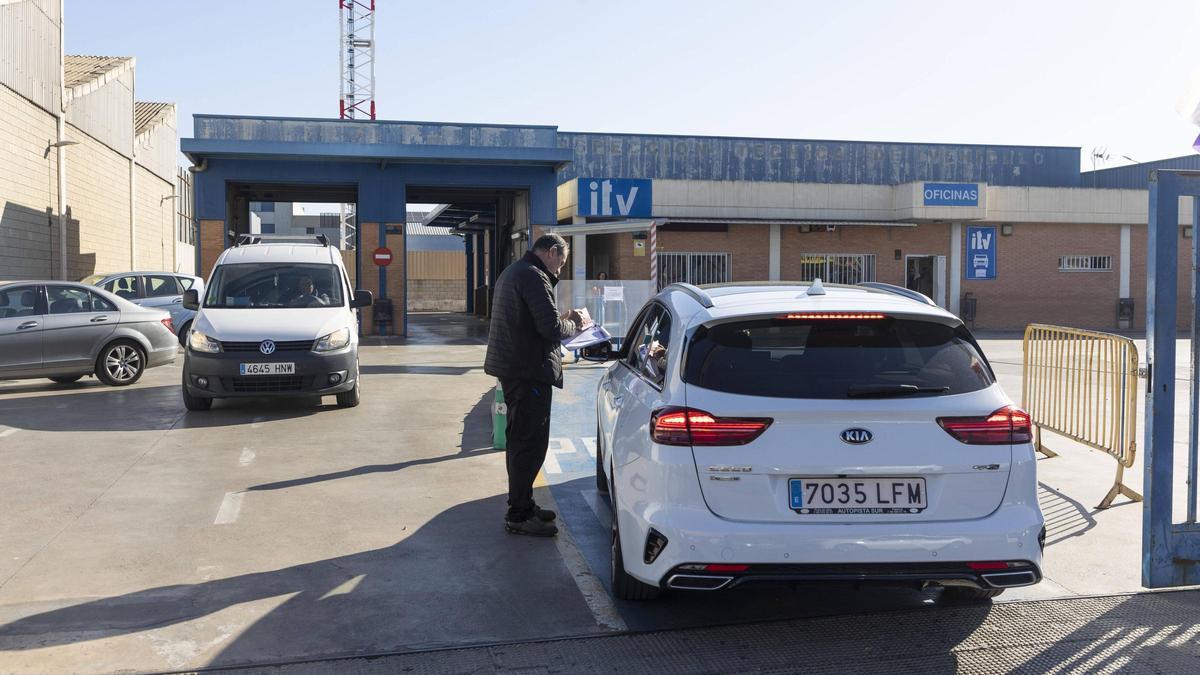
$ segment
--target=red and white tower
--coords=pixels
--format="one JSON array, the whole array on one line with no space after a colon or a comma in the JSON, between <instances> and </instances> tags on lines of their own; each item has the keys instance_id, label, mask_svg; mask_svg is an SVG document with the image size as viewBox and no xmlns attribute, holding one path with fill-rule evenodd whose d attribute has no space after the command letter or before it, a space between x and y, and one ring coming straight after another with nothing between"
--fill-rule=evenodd
<instances>
[{"instance_id":1,"label":"red and white tower","mask_svg":"<svg viewBox=\"0 0 1200 675\"><path fill-rule=\"evenodd\" d=\"M340 118L345 119L376 119L374 74L375 54L374 28L375 20L375 0L339 0L339 6L341 39L340 44Z\"/></svg>"}]
</instances>

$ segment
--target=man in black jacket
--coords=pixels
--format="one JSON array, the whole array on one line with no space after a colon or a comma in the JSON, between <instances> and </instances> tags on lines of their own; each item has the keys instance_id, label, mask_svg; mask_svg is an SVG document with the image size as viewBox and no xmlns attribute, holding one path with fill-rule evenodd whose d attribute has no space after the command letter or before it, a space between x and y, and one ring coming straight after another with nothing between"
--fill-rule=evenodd
<instances>
[{"instance_id":1,"label":"man in black jacket","mask_svg":"<svg viewBox=\"0 0 1200 675\"><path fill-rule=\"evenodd\" d=\"M553 537L557 532L554 512L538 508L533 499L533 484L547 454L553 387L563 388L560 350L561 340L570 337L583 327L586 315L577 309L559 316L554 293L560 271L569 253L567 242L557 233L538 237L531 251L505 269L498 277L493 295L489 338L484 372L499 379L507 409L506 456L509 490L505 529L510 533Z\"/></svg>"}]
</instances>

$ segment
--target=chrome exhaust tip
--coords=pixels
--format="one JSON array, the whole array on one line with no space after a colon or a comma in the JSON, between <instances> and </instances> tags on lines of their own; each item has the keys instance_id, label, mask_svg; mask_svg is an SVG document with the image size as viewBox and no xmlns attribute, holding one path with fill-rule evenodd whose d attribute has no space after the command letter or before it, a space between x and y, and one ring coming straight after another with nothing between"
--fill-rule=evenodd
<instances>
[{"instance_id":1,"label":"chrome exhaust tip","mask_svg":"<svg viewBox=\"0 0 1200 675\"><path fill-rule=\"evenodd\" d=\"M981 578L990 586L994 588L1008 588L1035 585L1038 581L1036 574L1031 571L1017 571L1015 572L991 573L981 575Z\"/></svg>"},{"instance_id":2,"label":"chrome exhaust tip","mask_svg":"<svg viewBox=\"0 0 1200 675\"><path fill-rule=\"evenodd\" d=\"M682 574L677 574L671 576L667 581L667 587L671 589L692 590L718 590L731 583L734 577L726 576L694 575Z\"/></svg>"}]
</instances>

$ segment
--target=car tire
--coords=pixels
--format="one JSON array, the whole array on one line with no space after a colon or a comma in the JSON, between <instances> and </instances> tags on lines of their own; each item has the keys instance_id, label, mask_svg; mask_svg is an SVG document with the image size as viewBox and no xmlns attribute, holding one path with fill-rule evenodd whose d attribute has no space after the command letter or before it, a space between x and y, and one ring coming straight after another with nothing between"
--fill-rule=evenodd
<instances>
[{"instance_id":1,"label":"car tire","mask_svg":"<svg viewBox=\"0 0 1200 675\"><path fill-rule=\"evenodd\" d=\"M354 387L349 391L336 394L336 400L338 408L352 408L358 406L361 400L360 385L361 379L358 367L356 366L356 371Z\"/></svg>"},{"instance_id":2,"label":"car tire","mask_svg":"<svg viewBox=\"0 0 1200 675\"><path fill-rule=\"evenodd\" d=\"M620 600L635 601L646 601L656 599L660 593L660 588L645 583L629 575L625 570L619 532L615 492L610 487L610 493L613 497L611 535L612 533L610 570L613 595Z\"/></svg>"},{"instance_id":3,"label":"car tire","mask_svg":"<svg viewBox=\"0 0 1200 675\"><path fill-rule=\"evenodd\" d=\"M58 384L69 384L73 383L77 381L83 377L83 375L76 375L72 376L58 376L50 377L49 379Z\"/></svg>"},{"instance_id":4,"label":"car tire","mask_svg":"<svg viewBox=\"0 0 1200 675\"><path fill-rule=\"evenodd\" d=\"M177 336L180 346L186 348L187 342L187 337L192 325L192 321L190 319L179 328Z\"/></svg>"},{"instance_id":5,"label":"car tire","mask_svg":"<svg viewBox=\"0 0 1200 675\"><path fill-rule=\"evenodd\" d=\"M210 410L213 404L214 399L210 397L202 397L192 396L189 392L186 384L181 385L182 396L185 407L188 411L193 411L197 412Z\"/></svg>"},{"instance_id":6,"label":"car tire","mask_svg":"<svg viewBox=\"0 0 1200 675\"><path fill-rule=\"evenodd\" d=\"M111 386L128 386L138 381L146 369L146 355L144 350L136 343L130 340L117 340L102 348L95 364L95 376L105 384Z\"/></svg>"},{"instance_id":7,"label":"car tire","mask_svg":"<svg viewBox=\"0 0 1200 675\"><path fill-rule=\"evenodd\" d=\"M599 428L597 428L596 445L596 487L599 493L604 494L609 494L609 489L608 480L603 468L604 455Z\"/></svg>"},{"instance_id":8,"label":"car tire","mask_svg":"<svg viewBox=\"0 0 1200 675\"><path fill-rule=\"evenodd\" d=\"M964 603L977 602L994 598L1002 594L1005 589L987 589L964 586L948 586L944 588L941 597L943 601L953 603Z\"/></svg>"}]
</instances>

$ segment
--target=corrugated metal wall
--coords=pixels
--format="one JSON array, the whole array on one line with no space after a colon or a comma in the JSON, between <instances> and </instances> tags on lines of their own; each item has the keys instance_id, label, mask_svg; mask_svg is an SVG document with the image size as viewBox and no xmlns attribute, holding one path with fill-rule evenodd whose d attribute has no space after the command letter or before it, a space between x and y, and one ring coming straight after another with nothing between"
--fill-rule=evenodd
<instances>
[{"instance_id":1,"label":"corrugated metal wall","mask_svg":"<svg viewBox=\"0 0 1200 675\"><path fill-rule=\"evenodd\" d=\"M0 4L0 82L51 113L61 109L59 24L61 20L59 0L19 0L14 3Z\"/></svg>"},{"instance_id":2,"label":"corrugated metal wall","mask_svg":"<svg viewBox=\"0 0 1200 675\"><path fill-rule=\"evenodd\" d=\"M174 107L164 121L152 126L148 131L137 137L135 151L137 163L166 180L171 181L175 179L177 166L178 140Z\"/></svg>"},{"instance_id":3,"label":"corrugated metal wall","mask_svg":"<svg viewBox=\"0 0 1200 675\"><path fill-rule=\"evenodd\" d=\"M961 145L805 140L603 134L559 132L558 146L573 149L574 161L558 173L559 183L582 176L699 180L871 184L897 184L926 180L985 182L995 185L1062 187L1079 186L1079 148L1051 147Z\"/></svg>"},{"instance_id":4,"label":"corrugated metal wall","mask_svg":"<svg viewBox=\"0 0 1200 675\"><path fill-rule=\"evenodd\" d=\"M1081 176L1080 186L1116 189L1147 189L1150 171L1156 169L1200 170L1200 153L1184 156L1114 168L1085 172Z\"/></svg>"},{"instance_id":5,"label":"corrugated metal wall","mask_svg":"<svg viewBox=\"0 0 1200 675\"><path fill-rule=\"evenodd\" d=\"M463 125L394 121L380 121L357 123L335 120L240 117L194 115L194 136L199 139L340 143L418 144L485 147L555 147L555 129L551 127L492 125Z\"/></svg>"},{"instance_id":6,"label":"corrugated metal wall","mask_svg":"<svg viewBox=\"0 0 1200 675\"><path fill-rule=\"evenodd\" d=\"M410 251L408 253L408 278L412 280L426 280L441 279L450 280L465 279L465 258L463 252L435 251Z\"/></svg>"},{"instance_id":7,"label":"corrugated metal wall","mask_svg":"<svg viewBox=\"0 0 1200 675\"><path fill-rule=\"evenodd\" d=\"M71 99L67 113L68 122L109 147L127 157L131 156L133 145L134 70L129 68L122 73L94 91Z\"/></svg>"}]
</instances>

